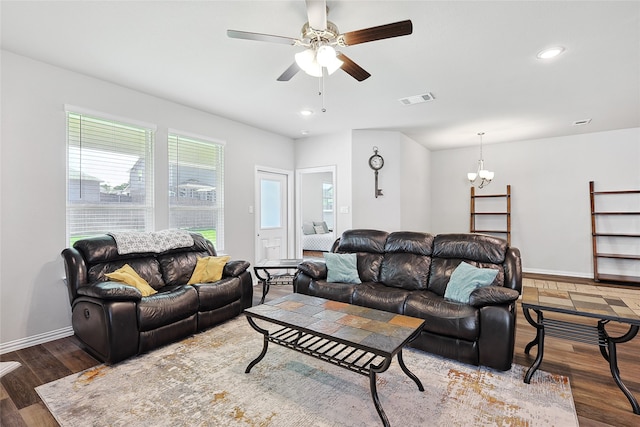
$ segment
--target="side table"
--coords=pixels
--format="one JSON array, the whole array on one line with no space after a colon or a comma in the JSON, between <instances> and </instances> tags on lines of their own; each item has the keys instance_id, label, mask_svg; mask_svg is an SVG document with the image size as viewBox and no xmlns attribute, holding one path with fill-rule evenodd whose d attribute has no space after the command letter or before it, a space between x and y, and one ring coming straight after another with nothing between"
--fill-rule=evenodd
<instances>
[{"instance_id":1,"label":"side table","mask_svg":"<svg viewBox=\"0 0 640 427\"><path fill-rule=\"evenodd\" d=\"M263 260L254 265L254 272L259 281L262 283L263 289L261 301L263 305L266 296L268 293L271 285L293 285L293 280L295 273L291 273L291 270L297 270L297 267L304 259L276 259L272 260Z\"/></svg>"},{"instance_id":2,"label":"side table","mask_svg":"<svg viewBox=\"0 0 640 427\"><path fill-rule=\"evenodd\" d=\"M621 379L617 361L616 345L630 341L637 335L640 327L640 316L632 308L628 306L624 299L616 296L599 294L596 287L592 293L575 291L543 289L523 287L522 304L523 314L528 322L537 329L536 337L525 346L525 354L529 354L534 345L538 347L535 360L525 375L524 382L529 383L531 378L542 362L544 351L544 341L545 335L561 338L583 343L598 345L602 355L609 365L613 379L629 401L635 414L640 414L640 407L636 399ZM596 319L598 324L592 325L553 318L545 318L544 312L552 312ZM610 336L605 327L611 321L629 325L628 331L619 337ZM537 315L535 321L529 311L533 310Z\"/></svg>"}]
</instances>

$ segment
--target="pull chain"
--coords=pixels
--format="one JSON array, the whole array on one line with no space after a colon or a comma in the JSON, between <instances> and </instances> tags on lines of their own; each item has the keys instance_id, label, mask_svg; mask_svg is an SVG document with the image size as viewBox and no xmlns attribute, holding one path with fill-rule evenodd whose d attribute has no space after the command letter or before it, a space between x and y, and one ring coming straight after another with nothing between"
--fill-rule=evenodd
<instances>
[{"instance_id":1,"label":"pull chain","mask_svg":"<svg viewBox=\"0 0 640 427\"><path fill-rule=\"evenodd\" d=\"M321 110L323 113L326 112L325 104L324 83L324 71L322 75L319 79L319 84L318 95L321 96Z\"/></svg>"}]
</instances>

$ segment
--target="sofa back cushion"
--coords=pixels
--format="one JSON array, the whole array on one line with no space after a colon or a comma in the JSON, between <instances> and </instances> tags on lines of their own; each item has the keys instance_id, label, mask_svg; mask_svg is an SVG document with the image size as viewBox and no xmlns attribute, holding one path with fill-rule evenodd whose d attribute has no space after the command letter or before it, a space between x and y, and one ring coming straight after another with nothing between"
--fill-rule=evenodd
<instances>
[{"instance_id":1,"label":"sofa back cushion","mask_svg":"<svg viewBox=\"0 0 640 427\"><path fill-rule=\"evenodd\" d=\"M485 263L500 264L504 263L507 247L507 243L504 239L482 234L441 234L434 237L433 256L440 258L452 258L467 259Z\"/></svg>"},{"instance_id":2,"label":"sofa back cushion","mask_svg":"<svg viewBox=\"0 0 640 427\"><path fill-rule=\"evenodd\" d=\"M435 237L434 242L430 275L428 289L443 297L451 275L462 261L479 268L491 268L499 271L492 285L504 286L504 262L507 250L507 244L506 240L491 236L479 234L443 234Z\"/></svg>"},{"instance_id":3,"label":"sofa back cushion","mask_svg":"<svg viewBox=\"0 0 640 427\"><path fill-rule=\"evenodd\" d=\"M188 283L196 266L198 259L210 256L210 255L207 251L199 252L189 251L191 252L176 252L166 253L157 257L160 264L163 279L167 285L172 286L179 285L183 285Z\"/></svg>"},{"instance_id":4,"label":"sofa back cushion","mask_svg":"<svg viewBox=\"0 0 640 427\"><path fill-rule=\"evenodd\" d=\"M161 289L165 284L163 280L158 261L153 256L132 258L121 260L117 260L97 263L88 267L88 283L107 281L109 278L105 276L108 273L112 273L127 264L155 290Z\"/></svg>"},{"instance_id":5,"label":"sofa back cushion","mask_svg":"<svg viewBox=\"0 0 640 427\"><path fill-rule=\"evenodd\" d=\"M78 240L73 247L79 251L88 267L88 282L105 281L109 279L103 275L121 268L124 264L128 264L157 291L167 284L186 284L191 276L198 257L215 256L216 252L212 244L203 235L191 233L195 244L190 247L172 249L159 254L151 253L135 253L120 255L115 240L109 235L101 235Z\"/></svg>"},{"instance_id":6,"label":"sofa back cushion","mask_svg":"<svg viewBox=\"0 0 640 427\"><path fill-rule=\"evenodd\" d=\"M383 231L362 229L357 229L344 231L338 244L337 252L350 253L359 252L363 252L383 254L385 251L385 245L389 233Z\"/></svg>"},{"instance_id":7,"label":"sofa back cushion","mask_svg":"<svg viewBox=\"0 0 640 427\"><path fill-rule=\"evenodd\" d=\"M383 231L362 229L355 230L346 230L342 235L335 250L338 253L357 253L358 274L362 282L378 282L387 238L389 233Z\"/></svg>"},{"instance_id":8,"label":"sofa back cushion","mask_svg":"<svg viewBox=\"0 0 640 427\"><path fill-rule=\"evenodd\" d=\"M388 286L411 290L427 289L431 262L431 256L434 237L428 233L408 232L392 232L387 238L385 245L385 253L380 271L379 281Z\"/></svg>"}]
</instances>

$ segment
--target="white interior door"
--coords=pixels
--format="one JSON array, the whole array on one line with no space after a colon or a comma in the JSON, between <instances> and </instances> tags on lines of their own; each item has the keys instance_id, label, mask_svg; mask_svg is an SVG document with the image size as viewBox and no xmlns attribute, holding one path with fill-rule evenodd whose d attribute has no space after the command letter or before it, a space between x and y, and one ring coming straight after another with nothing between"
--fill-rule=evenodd
<instances>
[{"instance_id":1,"label":"white interior door","mask_svg":"<svg viewBox=\"0 0 640 427\"><path fill-rule=\"evenodd\" d=\"M290 209L291 173L285 171L279 172L271 170L257 169L256 176L256 262L268 259L282 259L289 258L291 217Z\"/></svg>"}]
</instances>

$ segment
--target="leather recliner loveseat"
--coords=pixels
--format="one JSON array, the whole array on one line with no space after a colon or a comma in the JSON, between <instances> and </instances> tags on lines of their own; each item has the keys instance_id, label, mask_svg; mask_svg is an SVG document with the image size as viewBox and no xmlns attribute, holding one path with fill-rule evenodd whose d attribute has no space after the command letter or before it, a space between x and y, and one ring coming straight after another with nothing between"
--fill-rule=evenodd
<instances>
[{"instance_id":1,"label":"leather recliner loveseat","mask_svg":"<svg viewBox=\"0 0 640 427\"><path fill-rule=\"evenodd\" d=\"M425 351L466 363L486 366L499 370L510 370L512 362L515 342L516 302L521 292L522 280L520 251L510 246L502 239L482 234L446 234L436 235L414 232L388 232L373 230L348 230L334 243L331 253L357 253L357 273L362 283L341 283L327 282L327 267L323 261L306 260L300 264L294 282L295 292L426 319L426 323L420 336L409 345ZM472 292L467 303L456 302L444 297L452 273L463 261L475 267L497 270L497 274L490 286L480 287Z\"/></svg>"},{"instance_id":2,"label":"leather recliner loveseat","mask_svg":"<svg viewBox=\"0 0 640 427\"><path fill-rule=\"evenodd\" d=\"M210 327L240 314L244 309L252 305L252 281L247 261L232 260L225 264L221 280L211 283L188 284L199 258L217 255L212 243L199 234L191 233L193 246L176 248L157 253L151 252L119 254L116 242L111 235L103 235L79 240L70 248L64 249L61 254L64 260L70 301L72 308L72 324L75 334L89 352L103 362L114 363L161 346ZM134 287L110 280L105 275L123 267L126 263L158 293L145 297Z\"/></svg>"}]
</instances>

